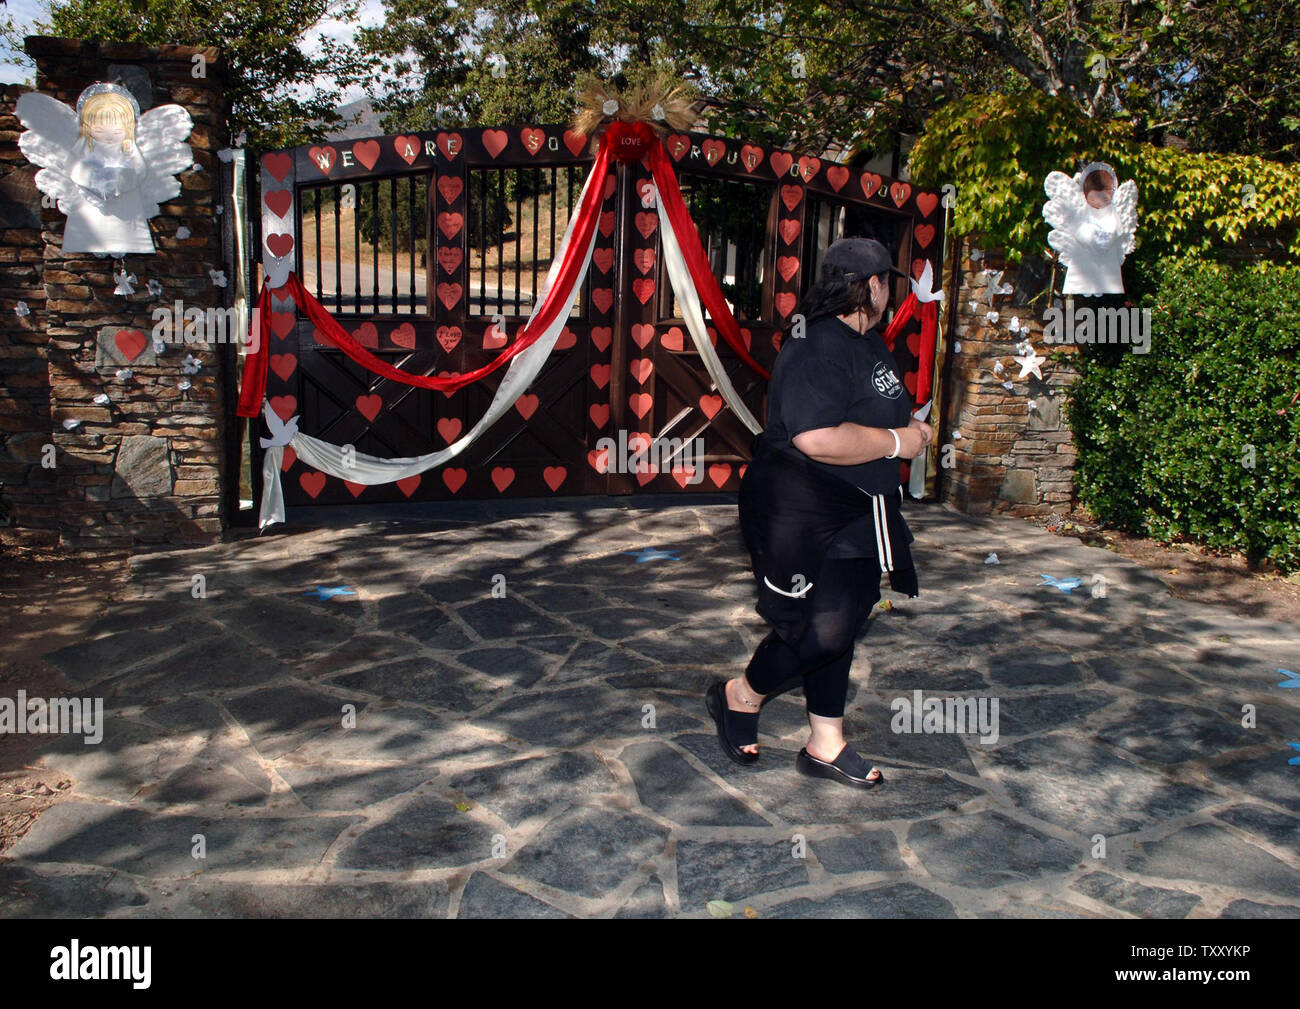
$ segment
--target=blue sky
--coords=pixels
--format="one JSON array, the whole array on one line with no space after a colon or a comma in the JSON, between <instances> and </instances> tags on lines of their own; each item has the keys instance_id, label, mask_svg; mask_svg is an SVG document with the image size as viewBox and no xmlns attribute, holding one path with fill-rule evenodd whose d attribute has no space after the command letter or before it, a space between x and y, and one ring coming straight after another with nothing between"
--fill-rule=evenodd
<instances>
[{"instance_id":1,"label":"blue sky","mask_svg":"<svg viewBox=\"0 0 1300 1009\"><path fill-rule=\"evenodd\" d=\"M9 0L6 6L0 6L0 15L6 14L14 19L24 34L33 34L37 18L48 20L48 0ZM12 49L0 43L0 59L6 60L17 54L24 60L22 66L9 63L0 64L0 83L12 83L21 82L34 77L34 66L24 53L15 54ZM327 19L309 34L308 52L316 49L315 36L323 34L336 39L351 39L358 24L341 22L334 19ZM383 19L383 9L381 0L363 0L359 23L367 25L379 24ZM344 93L343 99L344 103L363 97L366 91L359 87Z\"/></svg>"}]
</instances>

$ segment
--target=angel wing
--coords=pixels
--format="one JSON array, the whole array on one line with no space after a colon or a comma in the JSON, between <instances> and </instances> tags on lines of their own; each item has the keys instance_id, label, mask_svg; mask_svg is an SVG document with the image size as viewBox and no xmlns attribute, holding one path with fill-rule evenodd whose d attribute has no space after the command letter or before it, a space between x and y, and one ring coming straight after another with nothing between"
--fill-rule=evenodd
<instances>
[{"instance_id":1,"label":"angel wing","mask_svg":"<svg viewBox=\"0 0 1300 1009\"><path fill-rule=\"evenodd\" d=\"M1118 186L1111 204L1119 220L1123 238L1122 252L1127 255L1135 251L1135 235L1138 223L1137 216L1137 190L1134 180L1130 179Z\"/></svg>"},{"instance_id":2,"label":"angel wing","mask_svg":"<svg viewBox=\"0 0 1300 1009\"><path fill-rule=\"evenodd\" d=\"M1049 197L1042 210L1043 216L1053 229L1048 236L1049 245L1060 253L1061 262L1068 267L1074 260L1078 245L1074 233L1081 218L1085 215L1087 206L1082 193L1081 178L1077 175L1072 178L1059 171L1050 172L1044 182L1044 189Z\"/></svg>"},{"instance_id":3,"label":"angel wing","mask_svg":"<svg viewBox=\"0 0 1300 1009\"><path fill-rule=\"evenodd\" d=\"M142 114L136 129L136 146L149 170L139 185L145 219L151 218L159 213L159 204L175 198L181 192L181 185L175 174L188 168L195 161L190 146L184 142L193 129L193 122L189 113L180 105L170 104L152 109Z\"/></svg>"},{"instance_id":4,"label":"angel wing","mask_svg":"<svg viewBox=\"0 0 1300 1009\"><path fill-rule=\"evenodd\" d=\"M16 115L25 128L18 141L19 148L30 162L42 167L33 177L39 191L55 198L60 211L67 215L85 201L82 192L70 177L68 170L70 156L79 139L79 127L76 113L64 103L40 92L28 92L20 97L15 108Z\"/></svg>"}]
</instances>

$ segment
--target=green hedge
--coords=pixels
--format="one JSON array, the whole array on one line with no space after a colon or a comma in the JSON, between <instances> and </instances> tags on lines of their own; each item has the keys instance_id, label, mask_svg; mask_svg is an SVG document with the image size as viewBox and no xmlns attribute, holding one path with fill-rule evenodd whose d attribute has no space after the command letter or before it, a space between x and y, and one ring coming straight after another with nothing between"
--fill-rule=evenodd
<instances>
[{"instance_id":1,"label":"green hedge","mask_svg":"<svg viewBox=\"0 0 1300 1009\"><path fill-rule=\"evenodd\" d=\"M1244 553L1253 563L1267 557L1285 571L1300 571L1300 402L1289 404L1300 385L1300 266L1252 268L1183 260L1166 260L1154 266L1150 351L1143 356L1121 345L1082 347L1073 360L1080 377L1071 385L1066 411L1078 450L1077 484L1080 501L1104 523L1164 540L1191 539L1218 550Z\"/></svg>"}]
</instances>

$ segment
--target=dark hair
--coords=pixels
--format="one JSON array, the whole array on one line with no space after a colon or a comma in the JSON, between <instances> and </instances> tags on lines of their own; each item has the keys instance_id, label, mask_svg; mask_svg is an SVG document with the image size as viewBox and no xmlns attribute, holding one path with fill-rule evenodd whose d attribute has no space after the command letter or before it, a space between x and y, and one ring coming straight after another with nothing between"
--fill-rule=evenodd
<instances>
[{"instance_id":1,"label":"dark hair","mask_svg":"<svg viewBox=\"0 0 1300 1009\"><path fill-rule=\"evenodd\" d=\"M820 278L809 287L800 304L799 313L803 315L806 323L810 323L817 318L850 314L860 309L870 312L871 304L869 278L853 281L847 280L845 271L828 264L822 264ZM882 271L877 277L888 287L888 271Z\"/></svg>"}]
</instances>

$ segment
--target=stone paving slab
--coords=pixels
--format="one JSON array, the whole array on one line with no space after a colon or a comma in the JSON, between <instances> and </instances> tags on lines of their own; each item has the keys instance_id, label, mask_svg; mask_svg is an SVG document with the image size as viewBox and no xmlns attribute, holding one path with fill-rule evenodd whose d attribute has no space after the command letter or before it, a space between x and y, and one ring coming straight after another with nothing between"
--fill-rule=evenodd
<instances>
[{"instance_id":1,"label":"stone paving slab","mask_svg":"<svg viewBox=\"0 0 1300 1009\"><path fill-rule=\"evenodd\" d=\"M1286 763L1300 731L1300 692L1277 689L1277 669L1300 662L1300 629L1174 598L1151 570L1015 519L970 517L936 506L908 505L922 594L912 601L890 592L857 643L845 723L856 748L885 769L885 784L865 793L798 776L793 759L807 737L801 689L771 701L762 714L759 763L740 768L721 752L702 699L710 683L741 671L767 628L753 611L754 589L731 498L716 496L635 501L461 502L398 514L388 507L308 510L262 537L133 558L127 590L75 645L46 655L73 695L105 698L104 741L52 736L37 759L75 784L0 861L0 917L708 917L710 900L762 917L1300 917L1300 769ZM895 715L915 696L998 703L995 738L948 731L897 731ZM1083 580L1069 595L1045 584L1041 575ZM677 558L637 562L644 547L676 552ZM346 585L352 594L317 600L309 591Z\"/></svg>"}]
</instances>

